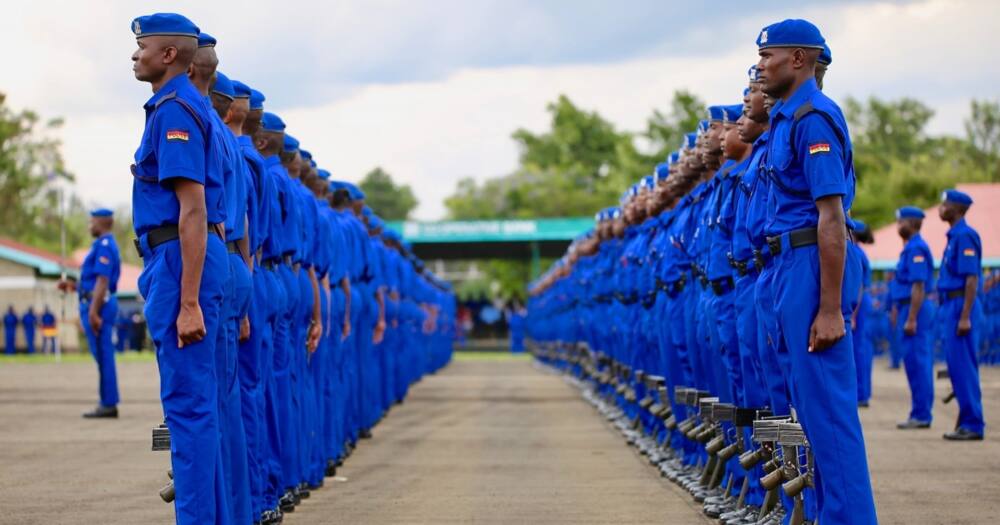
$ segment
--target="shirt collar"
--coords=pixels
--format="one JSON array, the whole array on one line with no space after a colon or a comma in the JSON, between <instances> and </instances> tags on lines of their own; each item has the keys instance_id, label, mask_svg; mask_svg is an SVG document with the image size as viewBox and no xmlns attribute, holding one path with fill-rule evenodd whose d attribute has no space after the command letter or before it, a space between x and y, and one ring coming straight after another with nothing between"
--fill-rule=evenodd
<instances>
[{"instance_id":1,"label":"shirt collar","mask_svg":"<svg viewBox=\"0 0 1000 525\"><path fill-rule=\"evenodd\" d=\"M963 216L960 220L955 223L955 225L948 230L947 234L949 237L956 231L966 226L965 218Z\"/></svg>"},{"instance_id":2,"label":"shirt collar","mask_svg":"<svg viewBox=\"0 0 1000 525\"><path fill-rule=\"evenodd\" d=\"M156 106L157 101L158 102L167 95L187 85L191 85L190 81L185 73L181 73L172 78L168 81L144 104L143 108L150 109Z\"/></svg>"},{"instance_id":3,"label":"shirt collar","mask_svg":"<svg viewBox=\"0 0 1000 525\"><path fill-rule=\"evenodd\" d=\"M778 101L771 112L775 115L780 114L787 118L793 117L796 110L819 90L818 86L814 78L810 78L798 88L794 94L786 101Z\"/></svg>"},{"instance_id":4,"label":"shirt collar","mask_svg":"<svg viewBox=\"0 0 1000 525\"><path fill-rule=\"evenodd\" d=\"M275 165L280 165L281 161L279 155L270 155L264 159L265 164L267 167L271 167Z\"/></svg>"}]
</instances>

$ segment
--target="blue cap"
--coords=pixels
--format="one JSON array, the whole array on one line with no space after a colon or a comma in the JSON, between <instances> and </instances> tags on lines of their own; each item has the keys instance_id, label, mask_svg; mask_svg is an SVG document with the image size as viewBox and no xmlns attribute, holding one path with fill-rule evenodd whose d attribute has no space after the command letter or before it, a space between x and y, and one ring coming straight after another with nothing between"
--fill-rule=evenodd
<instances>
[{"instance_id":1,"label":"blue cap","mask_svg":"<svg viewBox=\"0 0 1000 525\"><path fill-rule=\"evenodd\" d=\"M172 36L184 36L198 38L200 33L199 28L191 21L182 15L174 13L158 13L150 15L137 17L131 22L131 29L137 39L143 38L149 36L169 35Z\"/></svg>"},{"instance_id":2,"label":"blue cap","mask_svg":"<svg viewBox=\"0 0 1000 525\"><path fill-rule=\"evenodd\" d=\"M90 211L90 217L113 217L113 210L106 208L97 208Z\"/></svg>"},{"instance_id":3,"label":"blue cap","mask_svg":"<svg viewBox=\"0 0 1000 525\"><path fill-rule=\"evenodd\" d=\"M288 153L293 153L299 149L299 141L290 135L286 133L284 136L283 150Z\"/></svg>"},{"instance_id":4,"label":"blue cap","mask_svg":"<svg viewBox=\"0 0 1000 525\"><path fill-rule=\"evenodd\" d=\"M235 94L235 98L251 98L252 90L249 86L242 82L237 80L232 80L232 84L234 89Z\"/></svg>"},{"instance_id":5,"label":"blue cap","mask_svg":"<svg viewBox=\"0 0 1000 525\"><path fill-rule=\"evenodd\" d=\"M823 50L825 46L825 39L815 25L805 20L799 19L788 19L771 25L762 29L756 41L759 49L763 49L779 47L797 47Z\"/></svg>"},{"instance_id":6,"label":"blue cap","mask_svg":"<svg viewBox=\"0 0 1000 525\"><path fill-rule=\"evenodd\" d=\"M919 208L912 206L905 206L896 210L896 219L921 219L925 218L925 213Z\"/></svg>"},{"instance_id":7,"label":"blue cap","mask_svg":"<svg viewBox=\"0 0 1000 525\"><path fill-rule=\"evenodd\" d=\"M261 123L261 128L263 131L278 132L284 132L286 126L282 119L273 113L267 112L263 112Z\"/></svg>"},{"instance_id":8,"label":"blue cap","mask_svg":"<svg viewBox=\"0 0 1000 525\"><path fill-rule=\"evenodd\" d=\"M680 152L678 151L674 151L676 152L671 153L669 157L668 158L668 162L671 164L677 163L679 161L680 157Z\"/></svg>"},{"instance_id":9,"label":"blue cap","mask_svg":"<svg viewBox=\"0 0 1000 525\"><path fill-rule=\"evenodd\" d=\"M198 48L207 47L215 47L217 43L216 39L207 33L201 32L198 36Z\"/></svg>"},{"instance_id":10,"label":"blue cap","mask_svg":"<svg viewBox=\"0 0 1000 525\"><path fill-rule=\"evenodd\" d=\"M697 133L692 132L685 134L684 140L682 143L682 147L686 147L688 149L694 149L696 146L697 137Z\"/></svg>"},{"instance_id":11,"label":"blue cap","mask_svg":"<svg viewBox=\"0 0 1000 525\"><path fill-rule=\"evenodd\" d=\"M701 120L698 124L696 131L696 135L702 133L707 132L710 126L709 127L710 121L708 120Z\"/></svg>"},{"instance_id":12,"label":"blue cap","mask_svg":"<svg viewBox=\"0 0 1000 525\"><path fill-rule=\"evenodd\" d=\"M654 175L647 175L642 179L641 183L644 189L653 189L655 184Z\"/></svg>"},{"instance_id":13,"label":"blue cap","mask_svg":"<svg viewBox=\"0 0 1000 525\"><path fill-rule=\"evenodd\" d=\"M231 100L235 99L236 94L233 82L225 75L221 72L216 71L216 80L211 91L228 98Z\"/></svg>"},{"instance_id":14,"label":"blue cap","mask_svg":"<svg viewBox=\"0 0 1000 525\"><path fill-rule=\"evenodd\" d=\"M743 113L743 104L734 104L730 105L723 106L724 121L733 123L737 122Z\"/></svg>"},{"instance_id":15,"label":"blue cap","mask_svg":"<svg viewBox=\"0 0 1000 525\"><path fill-rule=\"evenodd\" d=\"M753 64L748 70L748 81L752 83L759 82L759 70L756 64Z\"/></svg>"},{"instance_id":16,"label":"blue cap","mask_svg":"<svg viewBox=\"0 0 1000 525\"><path fill-rule=\"evenodd\" d=\"M329 183L329 189L332 193L342 189L346 189L346 188L343 182L335 180L331 180Z\"/></svg>"},{"instance_id":17,"label":"blue cap","mask_svg":"<svg viewBox=\"0 0 1000 525\"><path fill-rule=\"evenodd\" d=\"M828 45L824 43L823 49L817 59L817 62L821 64L828 65L832 64L832 53Z\"/></svg>"},{"instance_id":18,"label":"blue cap","mask_svg":"<svg viewBox=\"0 0 1000 525\"><path fill-rule=\"evenodd\" d=\"M313 159L309 159L309 161L310 167L315 168L317 167L317 164L315 160Z\"/></svg>"},{"instance_id":19,"label":"blue cap","mask_svg":"<svg viewBox=\"0 0 1000 525\"><path fill-rule=\"evenodd\" d=\"M318 169L317 172L318 177L322 179L327 180L330 178L331 174L328 170L322 169Z\"/></svg>"},{"instance_id":20,"label":"blue cap","mask_svg":"<svg viewBox=\"0 0 1000 525\"><path fill-rule=\"evenodd\" d=\"M308 160L312 160L312 154L306 150L299 148L299 152L302 157Z\"/></svg>"},{"instance_id":21,"label":"blue cap","mask_svg":"<svg viewBox=\"0 0 1000 525\"><path fill-rule=\"evenodd\" d=\"M724 120L724 106L718 105L713 106L709 106L707 109L708 116L710 121L720 121Z\"/></svg>"},{"instance_id":22,"label":"blue cap","mask_svg":"<svg viewBox=\"0 0 1000 525\"><path fill-rule=\"evenodd\" d=\"M251 110L263 110L263 104L266 99L263 93L255 89L251 88L249 108Z\"/></svg>"},{"instance_id":23,"label":"blue cap","mask_svg":"<svg viewBox=\"0 0 1000 525\"><path fill-rule=\"evenodd\" d=\"M942 202L949 202L966 206L971 206L973 202L972 198L966 193L953 189L949 189L942 193Z\"/></svg>"}]
</instances>

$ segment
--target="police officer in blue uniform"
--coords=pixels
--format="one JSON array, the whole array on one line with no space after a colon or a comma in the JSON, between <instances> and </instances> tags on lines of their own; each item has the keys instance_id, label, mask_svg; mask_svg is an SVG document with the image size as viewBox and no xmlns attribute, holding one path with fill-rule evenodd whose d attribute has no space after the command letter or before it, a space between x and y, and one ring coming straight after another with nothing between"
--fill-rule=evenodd
<instances>
[{"instance_id":1,"label":"police officer in blue uniform","mask_svg":"<svg viewBox=\"0 0 1000 525\"><path fill-rule=\"evenodd\" d=\"M36 325L38 320L31 306L29 305L21 319L21 323L23 327L26 345L26 352L29 354L35 354L35 341Z\"/></svg>"},{"instance_id":2,"label":"police officer in blue uniform","mask_svg":"<svg viewBox=\"0 0 1000 525\"><path fill-rule=\"evenodd\" d=\"M13 305L10 305L4 316L5 346L5 354L11 355L16 353L16 331L18 323L18 317L14 309Z\"/></svg>"},{"instance_id":3,"label":"police officer in blue uniform","mask_svg":"<svg viewBox=\"0 0 1000 525\"><path fill-rule=\"evenodd\" d=\"M136 79L151 84L153 95L144 105L145 127L133 164L133 218L137 247L145 263L138 287L146 302L144 311L156 350L164 415L171 435L171 461L176 496L174 501L177 524L230 523L220 445L218 382L215 369L218 334L221 328L224 285L229 273L224 237L225 205L221 160L212 154L215 126L209 105L186 76L198 47L199 28L185 17L167 12L135 18L131 25L138 47L132 57Z\"/></svg>"},{"instance_id":4,"label":"police officer in blue uniform","mask_svg":"<svg viewBox=\"0 0 1000 525\"><path fill-rule=\"evenodd\" d=\"M815 457L819 521L826 523L873 523L877 522L862 432L856 404L857 380L851 339L846 336L849 300L845 300L843 291L856 289L849 283L852 271L846 267L846 213L853 201L854 189L851 147L846 121L837 105L819 90L815 78L815 63L826 43L816 26L804 20L787 20L765 27L758 36L759 76L764 92L775 100L765 170L772 184L769 220L765 228L775 267L774 294L779 327L789 359L792 400Z\"/></svg>"},{"instance_id":5,"label":"police officer in blue uniform","mask_svg":"<svg viewBox=\"0 0 1000 525\"><path fill-rule=\"evenodd\" d=\"M911 410L907 420L896 426L901 429L930 428L934 398L933 389L933 354L930 340L932 319L930 309L925 305L927 292L933 288L933 259L929 247L920 234L924 213L918 207L906 206L897 210L897 230L905 244L896 267L892 301L896 312L896 329L902 350L903 362L911 392Z\"/></svg>"},{"instance_id":6,"label":"police officer in blue uniform","mask_svg":"<svg viewBox=\"0 0 1000 525\"><path fill-rule=\"evenodd\" d=\"M983 440L985 429L977 356L977 340L980 328L977 322L981 307L978 300L982 255L982 244L978 233L965 222L965 214L973 202L969 195L954 189L944 191L939 209L940 218L951 226L947 234L947 244L942 258L937 287L940 300L939 319L944 331L944 352L954 393L959 406L959 414L955 430L944 435L945 440L964 441Z\"/></svg>"},{"instance_id":7,"label":"police officer in blue uniform","mask_svg":"<svg viewBox=\"0 0 1000 525\"><path fill-rule=\"evenodd\" d=\"M119 251L112 232L113 214L110 209L100 208L90 212L89 230L94 241L82 264L78 291L80 317L91 353L98 365L100 402L93 411L82 414L86 418L118 418L117 406L119 399L112 334L118 309L116 295L121 266Z\"/></svg>"}]
</instances>

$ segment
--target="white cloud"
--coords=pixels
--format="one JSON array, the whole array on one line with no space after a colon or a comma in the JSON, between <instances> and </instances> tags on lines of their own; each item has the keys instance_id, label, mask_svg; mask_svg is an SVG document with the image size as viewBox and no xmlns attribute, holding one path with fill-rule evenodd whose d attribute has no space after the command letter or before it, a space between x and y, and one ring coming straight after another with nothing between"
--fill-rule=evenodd
<instances>
[{"instance_id":1,"label":"white cloud","mask_svg":"<svg viewBox=\"0 0 1000 525\"><path fill-rule=\"evenodd\" d=\"M419 39L435 39L441 64L455 64L456 47L475 46L484 64L490 46L507 45L516 34L490 43L490 34L503 32L488 22L501 8L467 10L470 20L448 20L444 11L430 13L396 4L316 4L317 12L301 17L276 17L264 8L228 13L212 3L183 4L174 8L188 13L219 38L223 70L264 90L292 131L336 177L357 181L368 169L380 164L401 181L412 184L421 202L419 218L438 218L445 212L442 203L460 177L484 178L509 172L516 166L517 152L509 134L520 126L541 132L549 122L544 106L563 92L584 108L596 110L624 129L640 129L653 108L667 106L675 89L689 88L710 103L735 102L743 86L746 67L755 60L753 33L768 20L750 16L718 38L732 39L730 50L705 57L672 57L666 44L656 54L606 63L436 69L433 53L392 83L363 83L367 67L384 72L387 64L403 63L407 46L427 45ZM134 44L124 27L137 8L129 3L111 3L95 11L92 3L68 2L59 5L60 17L51 17L52 5L0 21L0 46L27 51L14 57L0 86L14 106L38 109L46 116L65 115L65 156L79 180L77 187L86 200L112 205L129 201L131 181L127 170L142 127L141 103L149 96L148 87L132 80L128 58ZM912 5L882 4L811 7L779 14L819 20L835 55L826 87L834 98L878 96L889 99L912 95L938 110L930 131L960 133L969 98L995 97L1000 72L990 66L1000 50L995 34L1000 4L936 0ZM533 34L558 21L533 11L522 22ZM297 37L295 48L276 46L271 34ZM308 84L314 96L295 97L288 94ZM262 19L273 21L262 33ZM407 76L430 80L404 81ZM323 71L311 76L309 67Z\"/></svg>"}]
</instances>

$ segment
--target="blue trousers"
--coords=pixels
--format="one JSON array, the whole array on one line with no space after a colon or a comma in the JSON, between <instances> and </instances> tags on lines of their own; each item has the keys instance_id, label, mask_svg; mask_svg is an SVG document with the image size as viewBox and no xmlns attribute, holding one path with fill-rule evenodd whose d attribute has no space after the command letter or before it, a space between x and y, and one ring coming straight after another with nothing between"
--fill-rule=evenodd
<instances>
[{"instance_id":1,"label":"blue trousers","mask_svg":"<svg viewBox=\"0 0 1000 525\"><path fill-rule=\"evenodd\" d=\"M249 271L240 255L229 253L229 273L223 305L223 325L216 354L221 360L217 370L219 374L219 407L223 462L233 523L248 524L256 520L251 514L250 487L246 434L243 421L242 394L239 378L239 332L240 320L247 314L252 290L252 284Z\"/></svg>"},{"instance_id":2,"label":"blue trousers","mask_svg":"<svg viewBox=\"0 0 1000 525\"><path fill-rule=\"evenodd\" d=\"M863 434L857 410L857 381L851 337L843 337L831 347L822 351L808 352L810 329L819 307L820 289L820 275L818 247L814 245L792 249L783 236L783 252L775 259L774 296L779 326L788 356L791 372L787 379L799 420L811 444L815 459L815 483L819 522L824 523L877 523ZM842 311L846 331L849 311ZM857 290L845 282L845 290ZM842 305L847 308L850 300L842 300ZM845 281L850 280L845 269Z\"/></svg>"},{"instance_id":3,"label":"blue trousers","mask_svg":"<svg viewBox=\"0 0 1000 525\"><path fill-rule=\"evenodd\" d=\"M977 343L980 329L976 321L980 316L980 305L976 299L971 315L972 327L970 333L960 337L956 335L964 298L945 299L939 310L940 319L944 330L944 340L945 356L953 389L959 408L959 414L956 426L982 435L986 431L982 404L982 398L977 359Z\"/></svg>"},{"instance_id":4,"label":"blue trousers","mask_svg":"<svg viewBox=\"0 0 1000 525\"><path fill-rule=\"evenodd\" d=\"M16 353L16 324L5 324L5 354L12 354Z\"/></svg>"},{"instance_id":5,"label":"blue trousers","mask_svg":"<svg viewBox=\"0 0 1000 525\"><path fill-rule=\"evenodd\" d=\"M297 474L296 465L298 437L296 433L297 425L292 397L293 348L295 341L293 322L298 307L300 291L297 277L291 268L283 264L277 267L277 273L283 286L286 299L283 310L278 313L275 332L274 351L274 367L273 371L276 387L276 408L278 420L278 432L280 439L281 490L291 489L297 482Z\"/></svg>"},{"instance_id":6,"label":"blue trousers","mask_svg":"<svg viewBox=\"0 0 1000 525\"><path fill-rule=\"evenodd\" d=\"M908 302L900 306L896 328L904 366L911 393L911 410L909 414L909 419L931 423L934 398L933 351L930 337L932 329L932 315L925 303L918 314L916 334L909 336L904 333L904 326L910 312L910 306Z\"/></svg>"},{"instance_id":7,"label":"blue trousers","mask_svg":"<svg viewBox=\"0 0 1000 525\"><path fill-rule=\"evenodd\" d=\"M138 281L140 291L145 300L144 312L156 352L160 376L160 393L166 422L171 434L171 460L176 494L175 511L177 524L231 524L222 464L218 407L218 391L215 353L222 321L222 306L224 287L229 272L225 245L216 235L208 235L201 285L199 291L199 301L207 333L201 341L179 348L176 323L180 307L181 252L179 241L170 241L150 250L143 238L142 242L145 267Z\"/></svg>"},{"instance_id":8,"label":"blue trousers","mask_svg":"<svg viewBox=\"0 0 1000 525\"><path fill-rule=\"evenodd\" d=\"M103 306L101 310L102 325L99 333L94 333L88 321L89 309L90 305L89 301L81 301L79 311L90 351L97 364L99 375L99 393L101 406L108 407L115 407L119 402L119 392L117 383L115 359L115 350L112 343L112 334L114 327L114 320L117 315L118 306L116 298L112 296Z\"/></svg>"},{"instance_id":9,"label":"blue trousers","mask_svg":"<svg viewBox=\"0 0 1000 525\"><path fill-rule=\"evenodd\" d=\"M857 370L858 390L858 402L868 402L871 398L873 358L872 323L876 321L870 318L873 314L870 294L865 292L856 317L856 326L852 333ZM929 305L925 304L925 308Z\"/></svg>"},{"instance_id":10,"label":"blue trousers","mask_svg":"<svg viewBox=\"0 0 1000 525\"><path fill-rule=\"evenodd\" d=\"M263 419L263 369L262 356L265 337L270 337L266 321L267 284L263 269L258 268L252 276L252 295L248 311L250 323L250 338L239 343L238 364L239 383L241 396L241 415L246 438L247 460L250 499L251 503L251 516L258 517L264 510L264 460L262 456L265 425Z\"/></svg>"},{"instance_id":11,"label":"blue trousers","mask_svg":"<svg viewBox=\"0 0 1000 525\"><path fill-rule=\"evenodd\" d=\"M787 365L787 352L778 352L784 345L775 308L773 288L776 266L772 263L762 270L756 281L754 289L754 299L758 323L758 348L764 383L766 387L771 409L774 415L789 415L791 402L787 384L785 380Z\"/></svg>"},{"instance_id":12,"label":"blue trousers","mask_svg":"<svg viewBox=\"0 0 1000 525\"><path fill-rule=\"evenodd\" d=\"M279 498L284 491L283 474L281 466L281 431L279 413L282 399L279 393L278 382L275 375L275 364L277 360L277 344L279 320L287 309L287 297L284 285L278 269L266 269L261 272L262 281L266 287L265 307L263 312L265 329L261 357L261 375L262 391L259 406L263 412L262 421L261 465L263 470L264 509L273 509L277 507Z\"/></svg>"}]
</instances>

